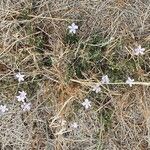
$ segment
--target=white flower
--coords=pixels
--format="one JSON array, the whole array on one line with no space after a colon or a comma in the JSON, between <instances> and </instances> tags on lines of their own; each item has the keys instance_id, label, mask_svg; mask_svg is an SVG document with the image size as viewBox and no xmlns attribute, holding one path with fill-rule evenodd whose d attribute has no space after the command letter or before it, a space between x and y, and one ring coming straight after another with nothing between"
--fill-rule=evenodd
<instances>
[{"instance_id":1,"label":"white flower","mask_svg":"<svg viewBox=\"0 0 150 150\"><path fill-rule=\"evenodd\" d=\"M138 46L138 47L134 49L134 54L137 55L141 54L142 56L144 54L145 48L141 48L141 45Z\"/></svg>"},{"instance_id":2,"label":"white flower","mask_svg":"<svg viewBox=\"0 0 150 150\"><path fill-rule=\"evenodd\" d=\"M26 103L24 102L21 106L21 107L23 110L24 111L30 111L31 107L31 103L29 102L30 103Z\"/></svg>"},{"instance_id":3,"label":"white flower","mask_svg":"<svg viewBox=\"0 0 150 150\"><path fill-rule=\"evenodd\" d=\"M76 25L75 24L75 23L72 23L71 26L68 26L69 30L69 33L74 33L75 35L77 28L78 30L78 26Z\"/></svg>"},{"instance_id":4,"label":"white flower","mask_svg":"<svg viewBox=\"0 0 150 150\"><path fill-rule=\"evenodd\" d=\"M88 99L84 99L86 100L81 104L86 108L84 109L89 109L87 108L91 107L91 101L88 100Z\"/></svg>"},{"instance_id":5,"label":"white flower","mask_svg":"<svg viewBox=\"0 0 150 150\"><path fill-rule=\"evenodd\" d=\"M98 82L95 86L94 84L92 91L96 91L94 92L99 93L101 91L100 84Z\"/></svg>"},{"instance_id":6,"label":"white flower","mask_svg":"<svg viewBox=\"0 0 150 150\"><path fill-rule=\"evenodd\" d=\"M60 120L61 126L67 125L65 124L67 123L66 120L62 120L64 119Z\"/></svg>"},{"instance_id":7,"label":"white flower","mask_svg":"<svg viewBox=\"0 0 150 150\"><path fill-rule=\"evenodd\" d=\"M7 110L8 112L8 107L7 109L6 105L0 105L0 114L2 114L6 112Z\"/></svg>"},{"instance_id":8,"label":"white flower","mask_svg":"<svg viewBox=\"0 0 150 150\"><path fill-rule=\"evenodd\" d=\"M71 128L77 129L79 125L75 122L72 124L71 123Z\"/></svg>"},{"instance_id":9,"label":"white flower","mask_svg":"<svg viewBox=\"0 0 150 150\"><path fill-rule=\"evenodd\" d=\"M16 96L16 97L19 102L22 101L20 102L24 102L24 101L26 98L27 93L24 91L20 92L19 90L19 94L21 95Z\"/></svg>"},{"instance_id":10,"label":"white flower","mask_svg":"<svg viewBox=\"0 0 150 150\"><path fill-rule=\"evenodd\" d=\"M126 79L126 84L130 84L129 85L131 88L134 81L134 79L131 79L129 76L127 80Z\"/></svg>"},{"instance_id":11,"label":"white flower","mask_svg":"<svg viewBox=\"0 0 150 150\"><path fill-rule=\"evenodd\" d=\"M19 82L24 81L24 76L26 75L20 75L22 74L18 73L15 75Z\"/></svg>"},{"instance_id":12,"label":"white flower","mask_svg":"<svg viewBox=\"0 0 150 150\"><path fill-rule=\"evenodd\" d=\"M103 77L102 75L102 81L101 79L102 84L108 84L110 81L108 77L108 75L104 75Z\"/></svg>"}]
</instances>

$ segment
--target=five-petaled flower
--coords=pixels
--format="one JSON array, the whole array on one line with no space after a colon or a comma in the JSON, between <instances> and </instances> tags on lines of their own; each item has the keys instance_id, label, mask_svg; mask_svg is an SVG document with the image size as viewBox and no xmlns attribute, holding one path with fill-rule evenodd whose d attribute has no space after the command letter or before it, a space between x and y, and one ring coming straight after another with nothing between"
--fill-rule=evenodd
<instances>
[{"instance_id":1,"label":"five-petaled flower","mask_svg":"<svg viewBox=\"0 0 150 150\"><path fill-rule=\"evenodd\" d=\"M7 110L8 112L8 107L7 109L6 105L0 105L0 114L4 114Z\"/></svg>"},{"instance_id":2,"label":"five-petaled flower","mask_svg":"<svg viewBox=\"0 0 150 150\"><path fill-rule=\"evenodd\" d=\"M97 93L99 93L101 91L100 84L101 83L97 83L92 87L93 89L91 90Z\"/></svg>"},{"instance_id":3,"label":"five-petaled flower","mask_svg":"<svg viewBox=\"0 0 150 150\"><path fill-rule=\"evenodd\" d=\"M108 75L103 75L102 78L101 83L104 84L108 84L110 81L108 77Z\"/></svg>"},{"instance_id":4,"label":"five-petaled flower","mask_svg":"<svg viewBox=\"0 0 150 150\"><path fill-rule=\"evenodd\" d=\"M61 119L60 122L61 126L65 126L67 122L65 121L67 120Z\"/></svg>"},{"instance_id":5,"label":"five-petaled flower","mask_svg":"<svg viewBox=\"0 0 150 150\"><path fill-rule=\"evenodd\" d=\"M127 80L126 79L126 84L130 84L129 85L131 88L134 81L134 79L131 79L129 76Z\"/></svg>"},{"instance_id":6,"label":"five-petaled flower","mask_svg":"<svg viewBox=\"0 0 150 150\"><path fill-rule=\"evenodd\" d=\"M88 100L88 99L84 99L86 100L81 104L86 108L84 109L89 109L87 108L91 107L91 101Z\"/></svg>"},{"instance_id":7,"label":"five-petaled flower","mask_svg":"<svg viewBox=\"0 0 150 150\"><path fill-rule=\"evenodd\" d=\"M72 23L69 27L68 25L69 31L69 33L74 33L75 35L77 28L78 30L78 26L74 23Z\"/></svg>"},{"instance_id":8,"label":"five-petaled flower","mask_svg":"<svg viewBox=\"0 0 150 150\"><path fill-rule=\"evenodd\" d=\"M21 95L16 96L16 97L19 102L22 101L20 102L24 102L24 101L26 98L27 93L24 91L19 91L19 94Z\"/></svg>"},{"instance_id":9,"label":"five-petaled flower","mask_svg":"<svg viewBox=\"0 0 150 150\"><path fill-rule=\"evenodd\" d=\"M79 125L75 122L71 124L71 128L77 129Z\"/></svg>"},{"instance_id":10,"label":"five-petaled flower","mask_svg":"<svg viewBox=\"0 0 150 150\"><path fill-rule=\"evenodd\" d=\"M24 76L26 75L21 75L20 72L15 75L19 82L24 81Z\"/></svg>"},{"instance_id":11,"label":"five-petaled flower","mask_svg":"<svg viewBox=\"0 0 150 150\"><path fill-rule=\"evenodd\" d=\"M138 46L138 47L134 49L134 54L137 55L141 55L139 54L143 55L145 50L145 48L141 48L141 45Z\"/></svg>"},{"instance_id":12,"label":"five-petaled flower","mask_svg":"<svg viewBox=\"0 0 150 150\"><path fill-rule=\"evenodd\" d=\"M28 103L24 102L21 106L21 107L23 110L24 111L30 111L31 107L31 103L30 102Z\"/></svg>"}]
</instances>

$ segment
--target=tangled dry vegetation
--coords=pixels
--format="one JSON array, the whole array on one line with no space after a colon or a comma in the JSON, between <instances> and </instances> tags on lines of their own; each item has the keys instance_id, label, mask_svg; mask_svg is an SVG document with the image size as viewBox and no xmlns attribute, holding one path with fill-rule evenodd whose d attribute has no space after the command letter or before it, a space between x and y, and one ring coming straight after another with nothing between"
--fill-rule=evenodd
<instances>
[{"instance_id":1,"label":"tangled dry vegetation","mask_svg":"<svg viewBox=\"0 0 150 150\"><path fill-rule=\"evenodd\" d=\"M0 118L0 149L5 150L102 150L148 150L150 147L150 88L147 84L130 86L122 84L103 85L101 92L97 94L92 92L90 88L93 82L98 82L104 74L108 75L112 83L123 83L129 75L139 82L149 83L150 79L150 0L49 0L0 0L0 104L7 104L9 111ZM16 95L21 88L27 92L29 101L33 104L30 112L22 112L16 99ZM137 45L142 45L146 50L144 55L140 56L133 56L132 51ZM69 34L67 26L74 22L80 27L75 35ZM14 74L18 71L25 74L25 81L19 84L14 78ZM86 111L81 104L86 97L92 101L92 107ZM79 126L77 129L72 129L69 124L77 122Z\"/></svg>"}]
</instances>

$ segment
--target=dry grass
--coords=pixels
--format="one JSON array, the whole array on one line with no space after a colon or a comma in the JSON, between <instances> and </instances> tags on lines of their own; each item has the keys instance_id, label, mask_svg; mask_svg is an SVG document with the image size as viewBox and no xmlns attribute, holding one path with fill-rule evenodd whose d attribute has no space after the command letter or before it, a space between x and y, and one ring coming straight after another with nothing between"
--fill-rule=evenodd
<instances>
[{"instance_id":1,"label":"dry grass","mask_svg":"<svg viewBox=\"0 0 150 150\"><path fill-rule=\"evenodd\" d=\"M6 104L9 108L9 112L0 117L0 149L9 150L102 150L150 150L150 47L150 0L81 0L79 1L69 0L2 0L0 2L0 104ZM28 98L32 105L32 111L24 113L20 110L20 105L16 100L15 96L21 88L28 93ZM102 92L98 94L91 92L90 87L94 82L98 82L103 74L108 74L112 84L102 86ZM132 55L133 49L140 44L146 49L145 55L137 57ZM73 21L80 27L75 36L69 36L67 28ZM26 75L25 81L20 84L14 79L14 75L18 70L22 73ZM89 98L92 102L92 108L88 110L84 110L81 104L85 98ZM128 76L133 77L137 82L131 88L124 84ZM71 129L70 124L76 121L79 125L79 129ZM66 120L66 124L62 126L62 120Z\"/></svg>"}]
</instances>

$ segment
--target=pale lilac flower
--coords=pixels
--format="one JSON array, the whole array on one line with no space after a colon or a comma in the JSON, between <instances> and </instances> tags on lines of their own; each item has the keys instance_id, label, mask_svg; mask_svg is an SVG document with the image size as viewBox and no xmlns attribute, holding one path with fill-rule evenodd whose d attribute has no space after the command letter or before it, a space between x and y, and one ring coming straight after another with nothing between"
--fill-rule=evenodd
<instances>
[{"instance_id":1,"label":"pale lilac flower","mask_svg":"<svg viewBox=\"0 0 150 150\"><path fill-rule=\"evenodd\" d=\"M89 109L87 108L91 107L91 101L88 100L88 99L84 99L86 100L81 104L86 108L84 109Z\"/></svg>"},{"instance_id":2,"label":"pale lilac flower","mask_svg":"<svg viewBox=\"0 0 150 150\"><path fill-rule=\"evenodd\" d=\"M31 103L30 102L28 103L24 102L21 106L21 107L23 110L24 111L30 111L31 107Z\"/></svg>"},{"instance_id":3,"label":"pale lilac flower","mask_svg":"<svg viewBox=\"0 0 150 150\"><path fill-rule=\"evenodd\" d=\"M19 90L19 94L21 95L16 96L16 97L19 102L22 101L20 102L24 102L24 101L26 98L27 93L24 91L20 92Z\"/></svg>"},{"instance_id":4,"label":"pale lilac flower","mask_svg":"<svg viewBox=\"0 0 150 150\"><path fill-rule=\"evenodd\" d=\"M127 80L126 79L126 84L130 84L129 85L131 88L134 81L134 79L131 79L129 76Z\"/></svg>"},{"instance_id":5,"label":"pale lilac flower","mask_svg":"<svg viewBox=\"0 0 150 150\"><path fill-rule=\"evenodd\" d=\"M19 82L24 81L24 76L26 75L21 75L20 72L15 75Z\"/></svg>"},{"instance_id":6,"label":"pale lilac flower","mask_svg":"<svg viewBox=\"0 0 150 150\"><path fill-rule=\"evenodd\" d=\"M7 110L8 112L8 107L7 109L6 105L0 105L0 114L4 114Z\"/></svg>"},{"instance_id":7,"label":"pale lilac flower","mask_svg":"<svg viewBox=\"0 0 150 150\"><path fill-rule=\"evenodd\" d=\"M134 49L134 54L137 55L141 55L139 54L143 55L145 50L145 48L141 48L141 45L138 46L138 47Z\"/></svg>"},{"instance_id":8,"label":"pale lilac flower","mask_svg":"<svg viewBox=\"0 0 150 150\"><path fill-rule=\"evenodd\" d=\"M75 35L77 28L78 30L78 26L74 23L72 23L71 26L68 26L69 29L69 33L74 33Z\"/></svg>"},{"instance_id":9,"label":"pale lilac flower","mask_svg":"<svg viewBox=\"0 0 150 150\"><path fill-rule=\"evenodd\" d=\"M79 125L75 122L72 124L71 123L71 128L77 129Z\"/></svg>"},{"instance_id":10,"label":"pale lilac flower","mask_svg":"<svg viewBox=\"0 0 150 150\"><path fill-rule=\"evenodd\" d=\"M102 78L101 83L104 84L108 84L110 81L108 77L108 75L103 75Z\"/></svg>"},{"instance_id":11,"label":"pale lilac flower","mask_svg":"<svg viewBox=\"0 0 150 150\"><path fill-rule=\"evenodd\" d=\"M91 90L97 93L99 93L101 91L100 84L101 83L98 83L92 87L93 89Z\"/></svg>"}]
</instances>

